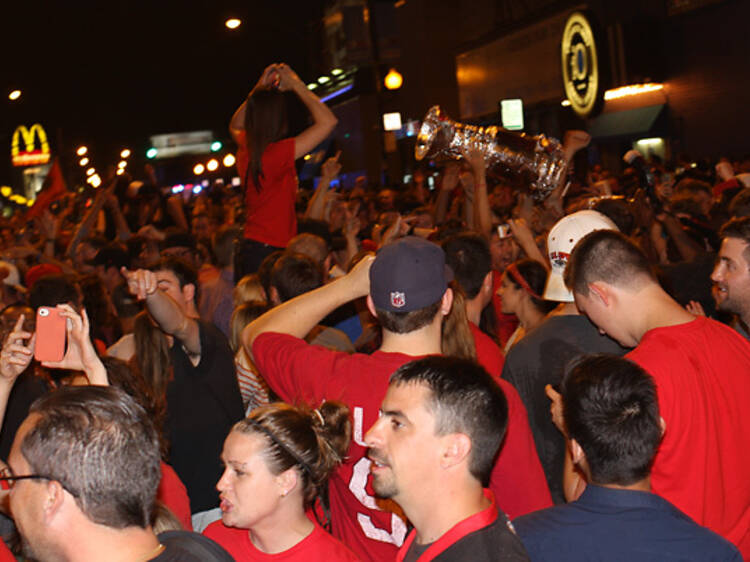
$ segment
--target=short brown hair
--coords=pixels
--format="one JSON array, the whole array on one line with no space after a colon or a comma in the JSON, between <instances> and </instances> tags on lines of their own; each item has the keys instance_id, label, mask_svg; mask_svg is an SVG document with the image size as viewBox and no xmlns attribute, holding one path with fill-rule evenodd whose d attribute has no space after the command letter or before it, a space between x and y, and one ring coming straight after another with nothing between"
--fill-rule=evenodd
<instances>
[{"instance_id":1,"label":"short brown hair","mask_svg":"<svg viewBox=\"0 0 750 562\"><path fill-rule=\"evenodd\" d=\"M442 302L442 298L433 304L423 308L406 312L394 312L376 308L377 317L383 329L395 333L403 334L412 332L421 328L431 323L435 317L439 310Z\"/></svg>"},{"instance_id":2,"label":"short brown hair","mask_svg":"<svg viewBox=\"0 0 750 562\"><path fill-rule=\"evenodd\" d=\"M650 264L643 252L622 234L611 230L597 230L586 235L577 243L572 252L565 271L564 278L567 287L575 293L588 296L590 283L603 281L609 284L622 287L641 283L644 277L656 283L656 277Z\"/></svg>"}]
</instances>

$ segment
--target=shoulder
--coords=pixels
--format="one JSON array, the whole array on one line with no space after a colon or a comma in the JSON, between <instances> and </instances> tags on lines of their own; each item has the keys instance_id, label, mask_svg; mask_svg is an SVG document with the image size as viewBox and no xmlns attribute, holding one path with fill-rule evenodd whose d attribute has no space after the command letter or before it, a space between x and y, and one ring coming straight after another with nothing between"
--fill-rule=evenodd
<instances>
[{"instance_id":1,"label":"shoulder","mask_svg":"<svg viewBox=\"0 0 750 562\"><path fill-rule=\"evenodd\" d=\"M106 355L112 357L126 361L129 361L135 354L135 339L133 333L123 335L120 339L107 349Z\"/></svg>"},{"instance_id":2,"label":"shoulder","mask_svg":"<svg viewBox=\"0 0 750 562\"><path fill-rule=\"evenodd\" d=\"M311 534L299 544L300 549L299 554L304 554L307 560L321 560L326 559L344 562L352 562L360 560L348 547L325 531L322 527L315 525L315 528Z\"/></svg>"},{"instance_id":3,"label":"shoulder","mask_svg":"<svg viewBox=\"0 0 750 562\"><path fill-rule=\"evenodd\" d=\"M492 523L467 535L445 550L436 560L446 561L450 560L499 561L528 561L529 557L520 539L514 531L513 526L501 511L496 520Z\"/></svg>"},{"instance_id":4,"label":"shoulder","mask_svg":"<svg viewBox=\"0 0 750 562\"><path fill-rule=\"evenodd\" d=\"M165 546L165 550L153 561L162 562L174 561L187 562L230 562L234 559L218 544L206 536L187 531L168 531L158 535L159 541Z\"/></svg>"}]
</instances>

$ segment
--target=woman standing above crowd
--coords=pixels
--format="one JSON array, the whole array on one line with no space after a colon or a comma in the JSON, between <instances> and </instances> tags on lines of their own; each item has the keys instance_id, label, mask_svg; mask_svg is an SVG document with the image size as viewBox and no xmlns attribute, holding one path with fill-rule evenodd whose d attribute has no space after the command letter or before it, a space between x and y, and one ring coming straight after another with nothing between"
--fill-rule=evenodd
<instances>
[{"instance_id":1,"label":"woman standing above crowd","mask_svg":"<svg viewBox=\"0 0 750 562\"><path fill-rule=\"evenodd\" d=\"M243 241L235 257L235 282L247 274L255 272L263 259L272 252L284 248L297 231L295 208L297 185L295 160L307 154L329 135L337 123L337 119L328 107L306 86L289 66L283 63L271 65L265 69L258 83L232 117L230 124L230 133L238 145L237 168L245 189L246 217ZM288 137L286 102L283 92L293 91L310 111L314 123L295 137Z\"/></svg>"}]
</instances>

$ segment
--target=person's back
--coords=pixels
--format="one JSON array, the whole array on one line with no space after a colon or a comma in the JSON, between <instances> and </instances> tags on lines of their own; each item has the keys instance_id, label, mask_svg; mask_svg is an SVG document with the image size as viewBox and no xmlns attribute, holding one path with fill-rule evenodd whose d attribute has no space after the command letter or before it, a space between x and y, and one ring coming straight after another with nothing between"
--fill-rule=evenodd
<instances>
[{"instance_id":1,"label":"person's back","mask_svg":"<svg viewBox=\"0 0 750 562\"><path fill-rule=\"evenodd\" d=\"M549 384L554 386L560 384L566 363L583 354L594 353L611 353L622 355L626 350L609 338L600 334L586 317L578 315L552 315L511 348L506 357L502 377L516 388L529 414L530 425L554 503L565 502L562 485L563 464L565 451L564 442L549 416L549 401L545 394L545 386Z\"/></svg>"},{"instance_id":2,"label":"person's back","mask_svg":"<svg viewBox=\"0 0 750 562\"><path fill-rule=\"evenodd\" d=\"M653 329L645 334L636 349L627 355L656 378L662 415L668 424L663 443L654 461L652 472L652 485L655 492L668 499L698 522L720 533L738 545L744 545L744 554L750 554L750 483L747 476L750 465L750 416L747 412L747 405L750 401L750 343L729 327L707 318L700 317L686 324Z\"/></svg>"},{"instance_id":3,"label":"person's back","mask_svg":"<svg viewBox=\"0 0 750 562\"><path fill-rule=\"evenodd\" d=\"M660 414L655 381L644 370L632 362L612 355L589 355L569 365L561 385L562 415L570 458L587 483L582 494L570 503L539 511L516 519L514 525L532 559L542 561L637 560L641 561L740 560L739 551L725 539L697 524L668 501L651 491L650 466L658 448L663 445L664 421Z\"/></svg>"},{"instance_id":4,"label":"person's back","mask_svg":"<svg viewBox=\"0 0 750 562\"><path fill-rule=\"evenodd\" d=\"M596 562L603 560L614 562L650 561L654 562L720 560L739 562L743 558L730 543L708 529L700 526L670 503L654 493L606 488L589 484L579 500L527 515L512 521L532 560Z\"/></svg>"}]
</instances>

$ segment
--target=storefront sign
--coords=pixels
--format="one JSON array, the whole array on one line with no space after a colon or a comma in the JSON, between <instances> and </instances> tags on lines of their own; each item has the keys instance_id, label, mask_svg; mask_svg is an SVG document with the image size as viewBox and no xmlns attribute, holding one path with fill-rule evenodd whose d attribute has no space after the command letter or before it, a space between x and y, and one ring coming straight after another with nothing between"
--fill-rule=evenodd
<instances>
[{"instance_id":1,"label":"storefront sign","mask_svg":"<svg viewBox=\"0 0 750 562\"><path fill-rule=\"evenodd\" d=\"M12 138L11 148L12 164L15 166L24 166L46 164L50 159L50 150L46 133L40 124L36 123L29 128L23 125L18 126L14 132ZM23 150L21 150L21 141L23 141Z\"/></svg>"},{"instance_id":2,"label":"storefront sign","mask_svg":"<svg viewBox=\"0 0 750 562\"><path fill-rule=\"evenodd\" d=\"M573 109L579 116L584 117L591 115L602 96L602 87L599 68L597 48L594 32L590 23L584 14L580 12L575 12L569 16L564 29L561 46L562 64L562 71L565 93Z\"/></svg>"}]
</instances>

